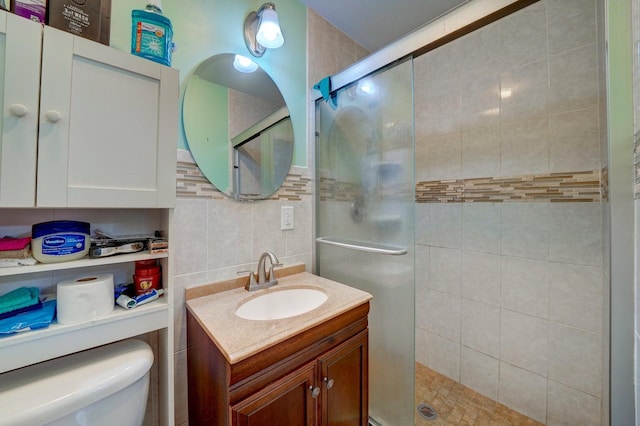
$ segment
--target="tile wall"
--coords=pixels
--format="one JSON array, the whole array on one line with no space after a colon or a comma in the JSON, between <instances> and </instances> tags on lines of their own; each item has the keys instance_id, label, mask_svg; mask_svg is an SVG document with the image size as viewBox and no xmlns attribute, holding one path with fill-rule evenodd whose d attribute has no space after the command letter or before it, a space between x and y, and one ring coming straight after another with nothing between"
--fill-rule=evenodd
<instances>
[{"instance_id":1,"label":"tile wall","mask_svg":"<svg viewBox=\"0 0 640 426\"><path fill-rule=\"evenodd\" d=\"M254 270L260 253L269 250L275 253L283 264L302 262L311 268L311 208L312 204L309 171L305 168L294 167L283 188L267 200L241 203L230 199L213 187L202 175L187 151L180 151L178 165L178 198L173 221L176 243L174 266L175 323L176 425L187 424L186 327L184 300L184 289L209 283L213 281L235 277L239 271ZM294 230L280 231L280 209L285 205L294 207Z\"/></svg>"},{"instance_id":2,"label":"tile wall","mask_svg":"<svg viewBox=\"0 0 640 426\"><path fill-rule=\"evenodd\" d=\"M308 80L310 88L322 79L327 76L333 75L344 69L368 55L369 52L346 35L340 31L311 9L307 9L308 47L307 45L308 59Z\"/></svg>"},{"instance_id":3,"label":"tile wall","mask_svg":"<svg viewBox=\"0 0 640 426\"><path fill-rule=\"evenodd\" d=\"M282 104L274 102L236 90L228 89L229 125L229 137L233 138L254 124L263 119L271 113L276 112Z\"/></svg>"},{"instance_id":4,"label":"tile wall","mask_svg":"<svg viewBox=\"0 0 640 426\"><path fill-rule=\"evenodd\" d=\"M603 309L605 289L603 278L603 171L605 165L601 160L601 76L595 0L541 0L525 9L415 59L416 175L416 361L421 363L505 405L545 424L600 425L603 393Z\"/></svg>"},{"instance_id":5,"label":"tile wall","mask_svg":"<svg viewBox=\"0 0 640 426\"><path fill-rule=\"evenodd\" d=\"M265 250L272 250L284 264L304 262L311 271L312 234L312 169L294 166L281 189L267 200L241 203L229 199L208 182L202 174L188 151L178 150L177 191L178 198L174 216L175 242L175 351L176 409L175 423L179 426L188 424L186 366L186 340L184 298L184 289L223 279L235 277L238 271L255 270L258 257ZM307 23L308 41L308 88L327 75L335 73L366 55L366 51L311 10L308 10ZM285 205L294 207L295 230L280 231L280 209Z\"/></svg>"}]
</instances>

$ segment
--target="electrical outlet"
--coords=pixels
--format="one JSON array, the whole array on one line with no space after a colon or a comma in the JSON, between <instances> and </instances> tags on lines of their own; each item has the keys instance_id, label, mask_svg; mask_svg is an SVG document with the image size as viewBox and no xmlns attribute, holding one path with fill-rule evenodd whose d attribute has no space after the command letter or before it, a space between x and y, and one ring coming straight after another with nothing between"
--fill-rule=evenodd
<instances>
[{"instance_id":1,"label":"electrical outlet","mask_svg":"<svg viewBox=\"0 0 640 426\"><path fill-rule=\"evenodd\" d=\"M281 206L281 230L289 230L294 229L294 210L293 206Z\"/></svg>"}]
</instances>

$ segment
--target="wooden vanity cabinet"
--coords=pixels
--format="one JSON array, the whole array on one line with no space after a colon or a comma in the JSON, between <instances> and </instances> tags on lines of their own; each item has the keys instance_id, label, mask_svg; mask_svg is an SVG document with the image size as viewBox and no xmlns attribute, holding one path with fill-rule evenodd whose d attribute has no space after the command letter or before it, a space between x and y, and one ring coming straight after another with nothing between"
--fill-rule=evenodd
<instances>
[{"instance_id":1,"label":"wooden vanity cabinet","mask_svg":"<svg viewBox=\"0 0 640 426\"><path fill-rule=\"evenodd\" d=\"M231 424L239 426L260 425L317 425L316 402L317 395L313 397L313 391L316 387L316 363L312 362L291 373L264 389L248 397L231 407Z\"/></svg>"},{"instance_id":2,"label":"wooden vanity cabinet","mask_svg":"<svg viewBox=\"0 0 640 426\"><path fill-rule=\"evenodd\" d=\"M251 426L278 425L286 426L325 425L364 426L368 424L368 340L367 315L370 306L366 303L271 347L235 364L230 364L188 310L187 312L189 419L190 425Z\"/></svg>"},{"instance_id":3,"label":"wooden vanity cabinet","mask_svg":"<svg viewBox=\"0 0 640 426\"><path fill-rule=\"evenodd\" d=\"M368 331L366 330L319 358L320 386L322 390L320 404L320 420L317 424L324 426L331 425L368 425Z\"/></svg>"}]
</instances>

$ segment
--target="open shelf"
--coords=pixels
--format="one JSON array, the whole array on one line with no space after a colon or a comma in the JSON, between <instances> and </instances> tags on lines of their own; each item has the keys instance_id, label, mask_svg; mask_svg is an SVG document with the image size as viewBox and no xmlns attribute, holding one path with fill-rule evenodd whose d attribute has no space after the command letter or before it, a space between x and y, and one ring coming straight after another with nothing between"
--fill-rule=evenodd
<instances>
[{"instance_id":1,"label":"open shelf","mask_svg":"<svg viewBox=\"0 0 640 426\"><path fill-rule=\"evenodd\" d=\"M145 333L167 327L169 322L173 320L173 314L165 296L154 301L127 311L117 305L111 314L103 318L79 324L58 324L55 320L46 328L37 330L21 332L5 337L0 337L0 350L3 354L0 366L0 373L43 361Z\"/></svg>"},{"instance_id":2,"label":"open shelf","mask_svg":"<svg viewBox=\"0 0 640 426\"><path fill-rule=\"evenodd\" d=\"M93 258L85 257L81 259L72 261L53 263L39 263L35 265L0 268L0 277L5 276L13 276L23 274L28 274L51 271L90 267L95 266L133 262L141 260L168 258L168 252L157 253L151 254L147 251L130 254L120 254L102 258Z\"/></svg>"}]
</instances>

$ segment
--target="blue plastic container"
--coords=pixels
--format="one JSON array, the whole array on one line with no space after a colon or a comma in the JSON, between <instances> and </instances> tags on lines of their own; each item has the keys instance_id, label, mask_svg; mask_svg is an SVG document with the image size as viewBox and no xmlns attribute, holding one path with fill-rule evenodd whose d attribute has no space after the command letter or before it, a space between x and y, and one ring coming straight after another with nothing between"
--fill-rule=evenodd
<instances>
[{"instance_id":1,"label":"blue plastic container","mask_svg":"<svg viewBox=\"0 0 640 426\"><path fill-rule=\"evenodd\" d=\"M86 222L61 220L41 223L32 225L32 236L31 245L33 257L40 262L45 263L49 263L67 261L79 259L83 257L88 253L91 244L90 237L90 224Z\"/></svg>"},{"instance_id":2,"label":"blue plastic container","mask_svg":"<svg viewBox=\"0 0 640 426\"><path fill-rule=\"evenodd\" d=\"M173 34L171 21L161 14L146 10L132 10L132 29L131 52L133 54L162 64L167 66L171 66L171 56L173 47L172 38Z\"/></svg>"}]
</instances>

